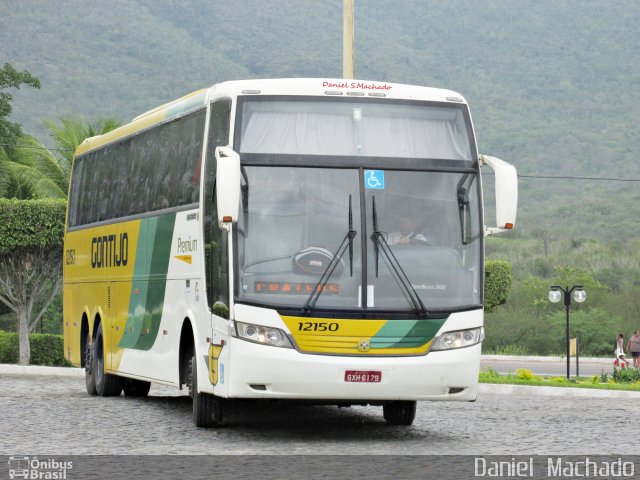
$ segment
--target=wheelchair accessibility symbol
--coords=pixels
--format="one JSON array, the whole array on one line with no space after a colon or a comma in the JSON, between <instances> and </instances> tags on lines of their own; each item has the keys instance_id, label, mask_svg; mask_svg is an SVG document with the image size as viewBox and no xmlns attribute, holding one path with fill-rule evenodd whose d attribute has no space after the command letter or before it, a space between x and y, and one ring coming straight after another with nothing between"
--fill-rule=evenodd
<instances>
[{"instance_id":1,"label":"wheelchair accessibility symbol","mask_svg":"<svg viewBox=\"0 0 640 480\"><path fill-rule=\"evenodd\" d=\"M365 176L365 189L385 189L385 185L384 170L365 170L364 174Z\"/></svg>"}]
</instances>

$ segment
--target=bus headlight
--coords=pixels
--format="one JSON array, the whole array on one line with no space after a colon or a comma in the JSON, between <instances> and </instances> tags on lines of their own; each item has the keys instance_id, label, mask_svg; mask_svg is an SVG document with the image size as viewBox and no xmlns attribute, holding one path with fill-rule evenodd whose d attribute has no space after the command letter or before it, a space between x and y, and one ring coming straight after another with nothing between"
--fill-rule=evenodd
<instances>
[{"instance_id":1,"label":"bus headlight","mask_svg":"<svg viewBox=\"0 0 640 480\"><path fill-rule=\"evenodd\" d=\"M237 330L238 337L245 340L265 345L288 348L293 348L291 343L285 332L279 329L246 323L240 322L235 322Z\"/></svg>"},{"instance_id":2,"label":"bus headlight","mask_svg":"<svg viewBox=\"0 0 640 480\"><path fill-rule=\"evenodd\" d=\"M475 345L481 342L484 338L484 330L482 326L478 328L449 332L445 332L438 337L431 348L431 351L438 351L454 349L467 347Z\"/></svg>"}]
</instances>

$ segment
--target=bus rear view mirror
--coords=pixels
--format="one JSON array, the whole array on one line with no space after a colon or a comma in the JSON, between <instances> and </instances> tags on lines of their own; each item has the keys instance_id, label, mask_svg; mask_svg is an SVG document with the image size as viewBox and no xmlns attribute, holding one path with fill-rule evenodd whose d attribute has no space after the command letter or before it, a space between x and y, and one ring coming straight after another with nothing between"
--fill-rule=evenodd
<instances>
[{"instance_id":1,"label":"bus rear view mirror","mask_svg":"<svg viewBox=\"0 0 640 480\"><path fill-rule=\"evenodd\" d=\"M240 181L241 177L240 160L239 154L229 147L218 147L215 149L216 165L216 195L218 222L219 224L236 222L238 218L240 195Z\"/></svg>"},{"instance_id":2,"label":"bus rear view mirror","mask_svg":"<svg viewBox=\"0 0 640 480\"><path fill-rule=\"evenodd\" d=\"M518 190L517 173L515 167L508 163L495 157L480 155L481 166L485 164L491 167L495 174L496 219L496 227L486 228L486 235L497 234L512 229L515 225L518 197Z\"/></svg>"}]
</instances>

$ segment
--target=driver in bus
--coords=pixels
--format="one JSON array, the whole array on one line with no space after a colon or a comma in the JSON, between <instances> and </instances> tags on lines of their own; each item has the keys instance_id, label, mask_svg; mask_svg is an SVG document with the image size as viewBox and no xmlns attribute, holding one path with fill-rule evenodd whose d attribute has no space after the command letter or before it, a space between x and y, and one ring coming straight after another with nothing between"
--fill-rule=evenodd
<instances>
[{"instance_id":1,"label":"driver in bus","mask_svg":"<svg viewBox=\"0 0 640 480\"><path fill-rule=\"evenodd\" d=\"M391 245L427 245L427 240L424 235L415 231L416 227L416 223L412 217L408 215L404 215L400 218L399 227L399 231L390 233L387 242Z\"/></svg>"}]
</instances>

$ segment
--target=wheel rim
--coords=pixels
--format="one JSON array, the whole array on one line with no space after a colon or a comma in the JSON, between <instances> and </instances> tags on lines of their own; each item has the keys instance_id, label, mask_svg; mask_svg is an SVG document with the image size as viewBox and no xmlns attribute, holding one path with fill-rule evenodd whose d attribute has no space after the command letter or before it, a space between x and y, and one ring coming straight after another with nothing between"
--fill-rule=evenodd
<instances>
[{"instance_id":1,"label":"wheel rim","mask_svg":"<svg viewBox=\"0 0 640 480\"><path fill-rule=\"evenodd\" d=\"M92 360L91 345L90 339L88 335L87 334L87 339L85 345L85 350L84 354L85 358L85 371L88 376L90 376L92 372L91 367Z\"/></svg>"},{"instance_id":2,"label":"wheel rim","mask_svg":"<svg viewBox=\"0 0 640 480\"><path fill-rule=\"evenodd\" d=\"M96 379L96 383L101 384L104 374L104 368L103 353L102 336L100 331L96 338L96 344L94 352L96 357L96 370L95 375Z\"/></svg>"}]
</instances>

